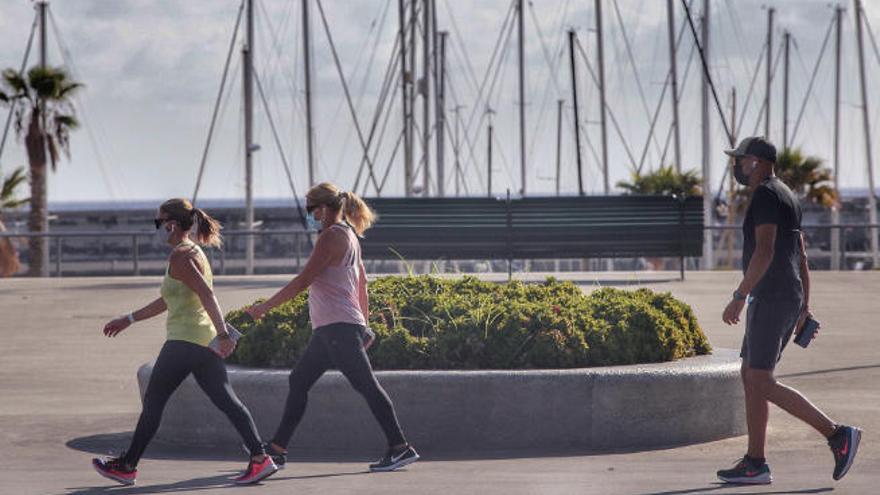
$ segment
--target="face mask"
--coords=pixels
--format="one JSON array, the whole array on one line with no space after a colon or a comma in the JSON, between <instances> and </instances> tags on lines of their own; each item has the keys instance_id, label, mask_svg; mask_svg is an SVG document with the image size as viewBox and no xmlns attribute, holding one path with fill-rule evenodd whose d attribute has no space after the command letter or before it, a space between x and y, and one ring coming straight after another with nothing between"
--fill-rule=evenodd
<instances>
[{"instance_id":1,"label":"face mask","mask_svg":"<svg viewBox=\"0 0 880 495\"><path fill-rule=\"evenodd\" d=\"M733 174L736 181L740 184L744 186L750 186L750 175L745 174L743 168L743 158L736 158L733 169Z\"/></svg>"},{"instance_id":2,"label":"face mask","mask_svg":"<svg viewBox=\"0 0 880 495\"><path fill-rule=\"evenodd\" d=\"M315 219L313 213L308 213L306 217L307 225L309 231L319 232L322 228L322 223Z\"/></svg>"},{"instance_id":3,"label":"face mask","mask_svg":"<svg viewBox=\"0 0 880 495\"><path fill-rule=\"evenodd\" d=\"M156 234L158 242L159 242L163 245L167 245L174 230L174 225L171 226L171 230L167 230L164 225L164 224L158 228Z\"/></svg>"}]
</instances>

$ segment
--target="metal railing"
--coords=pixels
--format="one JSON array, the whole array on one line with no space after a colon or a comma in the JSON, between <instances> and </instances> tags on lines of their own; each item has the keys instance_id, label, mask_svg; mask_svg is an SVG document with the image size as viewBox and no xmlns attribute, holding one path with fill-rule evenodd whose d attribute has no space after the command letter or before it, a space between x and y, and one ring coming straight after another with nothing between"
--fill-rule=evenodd
<instances>
[{"instance_id":1,"label":"metal railing","mask_svg":"<svg viewBox=\"0 0 880 495\"><path fill-rule=\"evenodd\" d=\"M48 238L53 242L49 253L52 276L60 277L64 272L65 263L95 266L92 273L109 271L101 265L114 264L112 272L116 274L115 265L121 257L129 264L131 270L124 270L128 274L138 276L147 271L153 273L164 268L168 251L158 243L145 253L143 249L144 240L155 239L155 230L145 231L95 231L38 233L18 232L0 232L0 238ZM277 273L281 267L299 271L310 252L309 232L300 230L284 229L263 231L230 230L223 232L224 249L206 249L215 272L225 275L230 269L243 270L245 266L243 241L250 236L259 239L264 247L268 238L272 237L286 239L285 246L276 246L276 250L283 250L285 254L268 255L257 258L257 269ZM858 223L847 223L836 225L806 225L802 227L808 237L815 237L814 233L840 231L838 251L842 259L844 270L848 267L847 260L853 261L856 266L880 268L873 263L873 254L870 250L870 235L877 235L880 224ZM126 240L127 248L121 256L108 256L103 259L94 259L102 255L93 254L74 261L70 255L65 258L65 247L72 247L77 239L102 239L100 251L105 251L104 241L110 239L118 243L115 247L118 252L120 238ZM834 256L833 245L826 249L812 247L808 240L808 249L813 260ZM741 225L711 225L703 228L715 232L740 231ZM724 258L721 254L723 240L716 239L714 244L716 265L717 261ZM848 249L850 242L857 237L857 242L864 244L864 249ZM738 236L733 241L735 257L739 255L741 245ZM688 263L689 267L697 268L699 258L689 258ZM77 270L79 274L91 272L86 268ZM733 259L727 259L728 267L734 267ZM26 242L18 247L26 249ZM240 251L241 257L234 256Z\"/></svg>"}]
</instances>

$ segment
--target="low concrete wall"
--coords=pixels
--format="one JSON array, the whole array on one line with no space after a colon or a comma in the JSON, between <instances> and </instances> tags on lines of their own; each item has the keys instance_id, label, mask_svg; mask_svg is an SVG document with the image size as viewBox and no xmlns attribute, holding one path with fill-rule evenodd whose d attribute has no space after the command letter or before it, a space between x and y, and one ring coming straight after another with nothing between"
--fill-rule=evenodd
<instances>
[{"instance_id":1,"label":"low concrete wall","mask_svg":"<svg viewBox=\"0 0 880 495\"><path fill-rule=\"evenodd\" d=\"M710 441L745 433L743 397L739 377L739 360L736 351L721 349L712 354L671 363L567 370L487 371L388 371L376 373L394 403L406 436L422 453L503 450L558 451L634 448L638 449ZM385 440L362 397L352 389L342 374L334 371L324 375L310 392L307 411L291 443L291 449L321 453L373 454L382 450ZM237 449L241 442L231 424L211 403L190 376L168 403L157 438L166 442ZM273 435L282 413L288 390L288 371L228 367L232 386L251 412L264 439ZM141 367L138 376L142 396L151 373L152 363Z\"/></svg>"}]
</instances>

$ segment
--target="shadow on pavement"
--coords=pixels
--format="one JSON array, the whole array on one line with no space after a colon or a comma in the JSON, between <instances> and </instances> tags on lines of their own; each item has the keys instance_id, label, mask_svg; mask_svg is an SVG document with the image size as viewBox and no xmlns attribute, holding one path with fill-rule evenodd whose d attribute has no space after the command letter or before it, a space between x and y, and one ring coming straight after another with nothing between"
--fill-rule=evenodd
<instances>
[{"instance_id":1,"label":"shadow on pavement","mask_svg":"<svg viewBox=\"0 0 880 495\"><path fill-rule=\"evenodd\" d=\"M232 479L239 474L237 471L206 477L197 478L171 483L152 485L133 486L127 487L114 484L109 479L106 486L80 487L68 488L64 495L94 495L123 493L127 495L139 495L184 492L188 492L226 487L236 487Z\"/></svg>"},{"instance_id":2,"label":"shadow on pavement","mask_svg":"<svg viewBox=\"0 0 880 495\"><path fill-rule=\"evenodd\" d=\"M796 490L768 491L761 491L761 487L753 485L732 484L722 483L715 483L709 486L691 489L677 490L657 492L649 492L642 495L680 495L701 494L709 492L725 493L729 490L742 489L758 490L745 492L751 495L777 495L820 494L834 491L834 487L828 487Z\"/></svg>"},{"instance_id":3,"label":"shadow on pavement","mask_svg":"<svg viewBox=\"0 0 880 495\"><path fill-rule=\"evenodd\" d=\"M848 367L836 368L803 372L787 374L778 376L778 378L791 378L809 376L843 372L880 368L880 364L874 364L872 365L867 365Z\"/></svg>"}]
</instances>

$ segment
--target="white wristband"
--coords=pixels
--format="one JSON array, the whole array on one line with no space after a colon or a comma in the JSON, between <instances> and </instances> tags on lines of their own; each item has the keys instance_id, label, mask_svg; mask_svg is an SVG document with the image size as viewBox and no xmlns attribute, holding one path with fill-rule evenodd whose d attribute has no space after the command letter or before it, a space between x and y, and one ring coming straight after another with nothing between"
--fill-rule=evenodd
<instances>
[{"instance_id":1,"label":"white wristband","mask_svg":"<svg viewBox=\"0 0 880 495\"><path fill-rule=\"evenodd\" d=\"M133 315L133 313L129 313L127 316L127 318L130 324L132 324L136 321Z\"/></svg>"}]
</instances>

